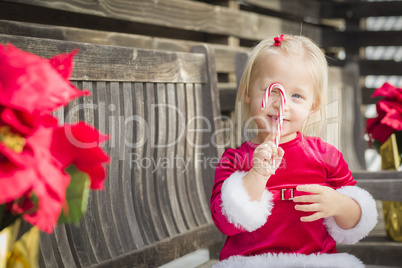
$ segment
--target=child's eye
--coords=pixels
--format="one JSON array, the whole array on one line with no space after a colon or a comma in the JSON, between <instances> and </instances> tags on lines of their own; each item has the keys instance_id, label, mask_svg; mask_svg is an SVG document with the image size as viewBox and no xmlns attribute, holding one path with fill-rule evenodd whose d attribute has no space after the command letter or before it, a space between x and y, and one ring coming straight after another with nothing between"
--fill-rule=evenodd
<instances>
[{"instance_id":1,"label":"child's eye","mask_svg":"<svg viewBox=\"0 0 402 268\"><path fill-rule=\"evenodd\" d=\"M292 97L297 98L302 98L302 96L298 94L293 94Z\"/></svg>"}]
</instances>

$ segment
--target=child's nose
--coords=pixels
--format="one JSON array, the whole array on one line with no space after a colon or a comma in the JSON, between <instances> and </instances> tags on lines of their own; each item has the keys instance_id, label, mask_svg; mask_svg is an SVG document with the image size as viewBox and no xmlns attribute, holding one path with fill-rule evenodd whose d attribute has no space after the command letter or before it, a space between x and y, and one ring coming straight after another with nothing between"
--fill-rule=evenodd
<instances>
[{"instance_id":1,"label":"child's nose","mask_svg":"<svg viewBox=\"0 0 402 268\"><path fill-rule=\"evenodd\" d=\"M279 98L273 102L273 107L279 111L281 103L281 99ZM289 109L289 105L287 101L284 107L284 111L288 111Z\"/></svg>"}]
</instances>

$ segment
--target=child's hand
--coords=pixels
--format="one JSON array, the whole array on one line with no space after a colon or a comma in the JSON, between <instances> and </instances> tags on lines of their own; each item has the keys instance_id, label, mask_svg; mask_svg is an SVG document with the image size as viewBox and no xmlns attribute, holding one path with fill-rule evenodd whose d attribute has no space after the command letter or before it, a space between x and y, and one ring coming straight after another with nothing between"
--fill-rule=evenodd
<instances>
[{"instance_id":1,"label":"child's hand","mask_svg":"<svg viewBox=\"0 0 402 268\"><path fill-rule=\"evenodd\" d=\"M305 217L301 217L301 221L306 222L310 222L315 221L320 219L338 215L342 213L341 209L345 196L339 193L335 190L330 187L312 184L310 185L301 185L297 186L296 190L311 193L312 195L295 196L293 200L296 203L310 203L303 205L296 205L295 209L299 211L310 212L316 212L313 214Z\"/></svg>"},{"instance_id":2,"label":"child's hand","mask_svg":"<svg viewBox=\"0 0 402 268\"><path fill-rule=\"evenodd\" d=\"M284 155L284 150L281 148L276 146L273 141L275 136L274 134L270 134L255 150L253 156L253 167L254 171L260 175L267 180L268 180L271 175L275 173L275 171L279 166L281 162Z\"/></svg>"}]
</instances>

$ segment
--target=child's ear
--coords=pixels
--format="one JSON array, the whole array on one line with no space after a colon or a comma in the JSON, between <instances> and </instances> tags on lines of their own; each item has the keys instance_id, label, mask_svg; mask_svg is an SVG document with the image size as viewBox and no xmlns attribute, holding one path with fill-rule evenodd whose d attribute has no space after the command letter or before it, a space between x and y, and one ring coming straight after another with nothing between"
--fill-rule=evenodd
<instances>
[{"instance_id":1,"label":"child's ear","mask_svg":"<svg viewBox=\"0 0 402 268\"><path fill-rule=\"evenodd\" d=\"M250 104L251 102L251 98L249 94L249 92L246 92L245 96L244 97L244 101L246 104Z\"/></svg>"},{"instance_id":2,"label":"child's ear","mask_svg":"<svg viewBox=\"0 0 402 268\"><path fill-rule=\"evenodd\" d=\"M313 104L310 111L309 116L313 115L314 113L318 111L318 104L317 106L314 102Z\"/></svg>"}]
</instances>

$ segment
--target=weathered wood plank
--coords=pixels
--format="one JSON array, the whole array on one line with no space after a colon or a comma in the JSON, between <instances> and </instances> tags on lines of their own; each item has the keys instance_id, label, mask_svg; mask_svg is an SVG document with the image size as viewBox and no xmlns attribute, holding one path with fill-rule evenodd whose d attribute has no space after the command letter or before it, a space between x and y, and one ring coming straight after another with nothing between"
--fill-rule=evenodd
<instances>
[{"instance_id":1,"label":"weathered wood plank","mask_svg":"<svg viewBox=\"0 0 402 268\"><path fill-rule=\"evenodd\" d=\"M69 27L12 21L0 20L0 30L1 34L26 36L29 37L44 38L69 41L106 45L132 47L138 48L182 52L189 52L192 47L199 44L200 42L184 40L180 40L147 36L143 35L85 29ZM231 47L226 45L214 44L209 45L215 49L216 66L216 70L221 73L234 72L234 58L237 53L250 51L244 47Z\"/></svg>"},{"instance_id":2,"label":"weathered wood plank","mask_svg":"<svg viewBox=\"0 0 402 268\"><path fill-rule=\"evenodd\" d=\"M371 193L375 199L381 200L396 201L402 201L402 196L401 192L402 186L402 172L388 171L375 172L361 171L356 171L352 173L358 184L357 185L365 189Z\"/></svg>"},{"instance_id":3,"label":"weathered wood plank","mask_svg":"<svg viewBox=\"0 0 402 268\"><path fill-rule=\"evenodd\" d=\"M82 227L85 228L90 227L90 230L86 229L88 234L89 239L97 261L102 261L111 257L111 255L107 246L107 238L106 238L102 228L102 221L97 203L100 201L98 193L89 192L88 211L84 216L86 225ZM98 95L97 82L83 82L81 83L75 82L80 89L86 89L91 92L91 96L82 97L84 112L84 120L98 128L100 124L104 125L106 120L102 117L106 115L105 107L105 103L98 103L99 97L100 99L103 95L101 91ZM103 128L103 133L107 133L105 125ZM74 258L78 264L78 258ZM64 263L69 264L69 261Z\"/></svg>"},{"instance_id":4,"label":"weathered wood plank","mask_svg":"<svg viewBox=\"0 0 402 268\"><path fill-rule=\"evenodd\" d=\"M38 264L42 267L57 267L57 263L50 236L46 234L41 232L40 237L41 248L39 256Z\"/></svg>"},{"instance_id":5,"label":"weathered wood plank","mask_svg":"<svg viewBox=\"0 0 402 268\"><path fill-rule=\"evenodd\" d=\"M402 16L402 1L380 1L376 2L362 1L353 2L349 1L340 2L328 1L322 1L320 4L320 18L347 18L345 19L355 18L376 17L383 16Z\"/></svg>"},{"instance_id":6,"label":"weathered wood plank","mask_svg":"<svg viewBox=\"0 0 402 268\"><path fill-rule=\"evenodd\" d=\"M190 200L191 210L194 215L197 226L199 226L206 222L202 212L202 208L197 195L196 185L194 177L195 173L195 164L194 153L196 145L195 141L197 129L196 120L197 113L196 115L195 103L196 103L194 91L194 84L186 84L186 111L187 119L185 155L185 159L188 164L188 168L185 170L186 174L186 192Z\"/></svg>"},{"instance_id":7,"label":"weathered wood plank","mask_svg":"<svg viewBox=\"0 0 402 268\"><path fill-rule=\"evenodd\" d=\"M109 180L115 180L110 184L111 194L110 198L111 202L111 210L113 214L113 218L120 243L122 252L126 252L133 249L132 247L133 243L133 236L132 231L128 222L125 205L124 199L127 198L126 189L124 186L126 180L130 180L130 177L124 177L122 173L122 165L125 159L124 154L125 142L125 136L124 121L122 104L124 100L122 93L122 83L114 82L110 82L110 102L109 106L110 113L106 114L109 118L109 132L114 143L111 147L111 158L112 160L109 167L109 171L112 175Z\"/></svg>"},{"instance_id":8,"label":"weathered wood plank","mask_svg":"<svg viewBox=\"0 0 402 268\"><path fill-rule=\"evenodd\" d=\"M133 94L134 99L137 102L133 103L135 112L134 113L135 127L133 132L134 140L133 145L134 149L130 158L131 168L131 176L133 183L132 190L134 198L134 205L135 211L138 221L138 227L141 232L141 236L145 245L151 244L158 240L156 232L154 229L152 216L149 210L147 188L148 183L146 177L147 174L145 169L141 160L145 157L147 152L145 145L149 140L150 131L148 121L147 122L146 93L145 84L141 83L134 83Z\"/></svg>"},{"instance_id":9,"label":"weathered wood plank","mask_svg":"<svg viewBox=\"0 0 402 268\"><path fill-rule=\"evenodd\" d=\"M355 178L359 180L361 179L370 180L377 180L381 179L392 180L402 180L402 172L396 171L383 171L379 172L361 171L354 171L356 172L352 172L354 177Z\"/></svg>"},{"instance_id":10,"label":"weathered wood plank","mask_svg":"<svg viewBox=\"0 0 402 268\"><path fill-rule=\"evenodd\" d=\"M66 266L68 266L65 264L73 264L74 260L73 256L71 252L71 248L68 240L66 230L64 226L60 226L54 229L54 235L56 243L55 242L54 248L58 248L58 250L56 254L60 256L60 260L57 262Z\"/></svg>"},{"instance_id":11,"label":"weathered wood plank","mask_svg":"<svg viewBox=\"0 0 402 268\"><path fill-rule=\"evenodd\" d=\"M140 224L135 211L134 203L135 203L133 187L135 179L131 177L131 168L133 167L131 162L132 158L131 158L133 151L135 142L133 119L134 118L133 105L135 105L135 100L133 96L133 83L124 82L122 86L122 114L124 121L123 127L122 148L123 155L121 163L121 175L123 194L124 213L127 219L128 227L130 231L127 235L131 235L130 251L131 250L143 247L145 244L141 235Z\"/></svg>"},{"instance_id":12,"label":"weathered wood plank","mask_svg":"<svg viewBox=\"0 0 402 268\"><path fill-rule=\"evenodd\" d=\"M367 75L391 75L402 76L402 61L384 60L359 60L358 63L359 63L360 75L364 76Z\"/></svg>"},{"instance_id":13,"label":"weathered wood plank","mask_svg":"<svg viewBox=\"0 0 402 268\"><path fill-rule=\"evenodd\" d=\"M79 49L79 53L75 58L75 67L71 80L111 81L162 82L193 82L204 83L208 80L205 76L205 58L201 55L185 53L169 52L122 47L105 46L71 42L6 35L0 34L0 43L6 43L10 42L14 45L24 50L34 53L43 57L49 58L58 53L65 52L70 52L77 48Z\"/></svg>"},{"instance_id":14,"label":"weathered wood plank","mask_svg":"<svg viewBox=\"0 0 402 268\"><path fill-rule=\"evenodd\" d=\"M357 31L350 30L344 31L324 30L322 33L322 47L347 47L354 48L372 46L399 46L402 42L402 31L365 31L361 30Z\"/></svg>"},{"instance_id":15,"label":"weathered wood plank","mask_svg":"<svg viewBox=\"0 0 402 268\"><path fill-rule=\"evenodd\" d=\"M209 203L210 198L206 196L207 191L205 191L204 186L205 175L203 174L203 170L210 164L210 160L206 159L206 155L203 153L203 149L211 146L209 137L211 137L210 130L211 132L211 124L210 120L203 116L205 113L204 109L203 90L202 85L196 84L194 88L194 95L196 101L194 106L197 116L195 120L197 131L195 134L195 141L194 154L193 158L195 159L194 167L195 175L195 180L196 195L199 199L199 202L201 206L203 215L207 222L212 222Z\"/></svg>"},{"instance_id":16,"label":"weathered wood plank","mask_svg":"<svg viewBox=\"0 0 402 268\"><path fill-rule=\"evenodd\" d=\"M385 236L380 237L368 237L363 239L355 245L338 245L337 248L338 252L344 252L355 256L364 262L367 268L393 268L400 267L402 262L402 244L391 240Z\"/></svg>"},{"instance_id":17,"label":"weathered wood plank","mask_svg":"<svg viewBox=\"0 0 402 268\"><path fill-rule=\"evenodd\" d=\"M398 61L390 60L367 60L362 59L354 61L358 63L360 76L375 75L389 75L402 76L402 62ZM338 60L328 59L329 65L331 66L342 67L346 65L350 61L346 60Z\"/></svg>"},{"instance_id":18,"label":"weathered wood plank","mask_svg":"<svg viewBox=\"0 0 402 268\"><path fill-rule=\"evenodd\" d=\"M186 223L187 228L192 229L196 228L197 224L193 213L192 212L191 204L189 195L187 193L187 173L186 171L189 167L189 162L186 153L187 139L186 130L188 121L186 115L186 98L187 91L184 84L176 84L177 98L177 110L179 115L177 129L177 137L178 141L176 145L176 152L177 158L181 160L182 163L179 165L176 171L176 184L178 195L179 201L181 205Z\"/></svg>"},{"instance_id":19,"label":"weathered wood plank","mask_svg":"<svg viewBox=\"0 0 402 268\"><path fill-rule=\"evenodd\" d=\"M184 218L185 216L183 212L183 205L180 201L179 191L177 185L178 181L176 175L177 170L183 165L182 160L178 155L176 151L180 138L180 134L178 126L179 124L179 120L181 120L179 108L176 100L178 92L174 84L169 83L166 88L167 102L166 101L167 107L167 120L168 124L167 133L166 155L169 165L166 171L167 190L169 197L169 201L176 227L179 233L182 233L186 231L186 224Z\"/></svg>"},{"instance_id":20,"label":"weathered wood plank","mask_svg":"<svg viewBox=\"0 0 402 268\"><path fill-rule=\"evenodd\" d=\"M195 31L200 31L213 34L225 35L230 35L246 39L255 40L259 40L271 35L277 35L281 33L285 30L300 29L300 24L297 22L289 22L283 23L280 19L276 18L258 15L250 12L238 11L203 3L186 1L185 4L182 0L160 1L152 1L138 0L126 2L119 2L107 0L92 2L81 0L48 0L44 1L32 0L18 0L18 3L86 14L90 15L159 26L164 27ZM319 42L319 32L316 28L313 39ZM175 16L170 16L173 9ZM15 2L15 0L4 0L10 2ZM265 26L270 24L270 28Z\"/></svg>"},{"instance_id":21,"label":"weathered wood plank","mask_svg":"<svg viewBox=\"0 0 402 268\"><path fill-rule=\"evenodd\" d=\"M262 14L263 11L275 11L280 13L283 15L291 15L297 18L309 17L312 19L319 17L320 7L320 3L315 1L307 0L272 0L268 1L264 0L244 0L239 2L241 5L254 7L253 11L259 8Z\"/></svg>"},{"instance_id":22,"label":"weathered wood plank","mask_svg":"<svg viewBox=\"0 0 402 268\"><path fill-rule=\"evenodd\" d=\"M150 215L151 221L151 226L156 235L156 241L161 240L168 237L168 232L161 214L161 209L158 201L157 190L157 185L158 177L154 175L152 160L155 160L156 156L155 146L157 138L157 132L158 128L156 116L152 110L154 109L153 105L157 103L155 95L155 88L156 84L152 83L146 83L145 88L145 108L145 119L148 123L149 131L149 137L144 146L144 153L143 158L145 160L141 166L144 171L142 179L145 187L145 199L146 197L145 205L147 209L146 213Z\"/></svg>"},{"instance_id":23,"label":"weathered wood plank","mask_svg":"<svg viewBox=\"0 0 402 268\"><path fill-rule=\"evenodd\" d=\"M100 230L105 237L106 244L99 245L105 248L102 250L107 250L112 258L122 253L122 245L117 232L113 208L113 195L118 194L115 190L118 184L115 180L115 174L118 174L118 157L111 158L111 164L108 169L108 175L105 184L105 191L96 191L97 197L97 202L93 204L96 208L98 214L99 212ZM100 109L97 114L97 119L99 126L99 130L103 133L108 133L113 134L115 126L110 115L113 108L112 104L110 82L96 82L96 89L94 87L94 92L96 91L96 98L93 102L102 106L103 111ZM110 155L117 155L114 149L112 149L116 144L118 138L113 136L110 140L105 143L104 150ZM91 231L91 226L87 226L87 232L91 237L98 235L98 232ZM85 249L82 249L77 252L81 258L86 258L85 253L86 255ZM81 230L77 228L76 233L77 236L86 234L81 234ZM82 266L89 266L87 264Z\"/></svg>"},{"instance_id":24,"label":"weathered wood plank","mask_svg":"<svg viewBox=\"0 0 402 268\"><path fill-rule=\"evenodd\" d=\"M170 198L168 188L170 181L167 176L167 170L169 169L170 159L167 153L168 126L167 107L166 84L157 84L156 87L155 98L155 106L152 111L156 120L156 124L155 129L156 129L155 148L155 154L153 158L154 162L152 168L156 178L156 182L155 195L158 201L161 212L161 216L169 237L171 237L178 233L177 225L173 216L173 213L170 202Z\"/></svg>"}]
</instances>

